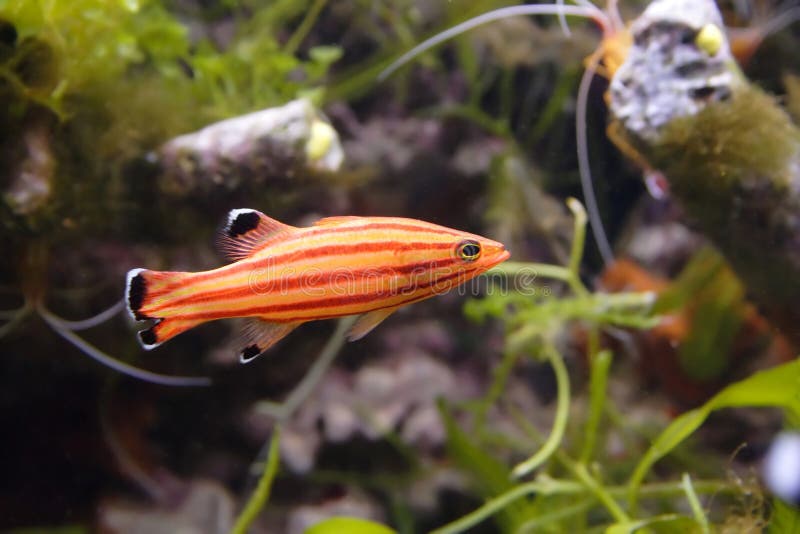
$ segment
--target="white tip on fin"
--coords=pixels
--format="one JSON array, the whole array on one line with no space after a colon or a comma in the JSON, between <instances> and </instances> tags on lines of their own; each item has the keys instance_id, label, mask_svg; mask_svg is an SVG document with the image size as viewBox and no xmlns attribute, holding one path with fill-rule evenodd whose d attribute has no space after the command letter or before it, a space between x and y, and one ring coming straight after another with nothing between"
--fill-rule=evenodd
<instances>
[{"instance_id":1,"label":"white tip on fin","mask_svg":"<svg viewBox=\"0 0 800 534\"><path fill-rule=\"evenodd\" d=\"M253 250L267 241L288 233L294 230L294 227L284 224L256 210L250 209L233 209L229 214L226 224L221 233L219 240L220 249L232 260L237 260L247 257L252 254Z\"/></svg>"},{"instance_id":2,"label":"white tip on fin","mask_svg":"<svg viewBox=\"0 0 800 534\"><path fill-rule=\"evenodd\" d=\"M256 358L300 325L303 322L278 323L261 320L256 318L249 320L245 329L245 334L246 340L245 345L239 354L241 363L248 363Z\"/></svg>"},{"instance_id":3,"label":"white tip on fin","mask_svg":"<svg viewBox=\"0 0 800 534\"><path fill-rule=\"evenodd\" d=\"M164 341L159 339L155 328L163 321L159 320L156 324L149 328L138 332L137 339L144 350L151 350L161 345Z\"/></svg>"}]
</instances>

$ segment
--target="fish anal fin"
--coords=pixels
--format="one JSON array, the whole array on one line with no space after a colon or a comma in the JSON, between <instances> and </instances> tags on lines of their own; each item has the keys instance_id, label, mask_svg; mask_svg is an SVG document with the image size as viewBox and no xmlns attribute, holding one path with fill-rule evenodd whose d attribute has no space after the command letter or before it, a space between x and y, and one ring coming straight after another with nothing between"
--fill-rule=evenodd
<instances>
[{"instance_id":1,"label":"fish anal fin","mask_svg":"<svg viewBox=\"0 0 800 534\"><path fill-rule=\"evenodd\" d=\"M268 321L256 318L248 320L245 330L245 341L239 355L241 363L246 363L256 358L295 329L303 321L281 323Z\"/></svg>"},{"instance_id":2,"label":"fish anal fin","mask_svg":"<svg viewBox=\"0 0 800 534\"><path fill-rule=\"evenodd\" d=\"M314 226L336 225L357 220L362 219L363 218L359 216L333 216L329 217L323 218L315 222L314 221Z\"/></svg>"},{"instance_id":3,"label":"fish anal fin","mask_svg":"<svg viewBox=\"0 0 800 534\"><path fill-rule=\"evenodd\" d=\"M206 321L198 320L194 319L190 320L181 319L177 318L167 318L158 320L156 324L145 330L139 331L138 336L143 349L150 350L160 345L164 342Z\"/></svg>"},{"instance_id":4,"label":"fish anal fin","mask_svg":"<svg viewBox=\"0 0 800 534\"><path fill-rule=\"evenodd\" d=\"M371 311L360 316L354 325L352 326L347 335L348 341L355 341L362 338L395 311L399 308L397 307L390 307L377 310Z\"/></svg>"},{"instance_id":5,"label":"fish anal fin","mask_svg":"<svg viewBox=\"0 0 800 534\"><path fill-rule=\"evenodd\" d=\"M296 228L273 219L256 210L248 209L234 209L229 212L227 222L221 232L218 241L219 247L224 254L232 260L239 260L250 256L255 250L268 241L275 239L293 232Z\"/></svg>"}]
</instances>

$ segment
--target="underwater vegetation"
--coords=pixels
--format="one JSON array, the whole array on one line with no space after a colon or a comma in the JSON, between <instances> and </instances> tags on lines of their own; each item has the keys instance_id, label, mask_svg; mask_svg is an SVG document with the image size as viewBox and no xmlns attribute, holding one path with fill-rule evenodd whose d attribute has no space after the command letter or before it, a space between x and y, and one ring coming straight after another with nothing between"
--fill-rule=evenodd
<instances>
[{"instance_id":1,"label":"underwater vegetation","mask_svg":"<svg viewBox=\"0 0 800 534\"><path fill-rule=\"evenodd\" d=\"M453 533L474 532L793 532L800 524L796 485L776 478L800 427L799 298L800 162L797 5L791 2L683 0L513 3L508 1L236 0L0 0L0 362L0 418L6 437L0 447L0 529L15 532ZM277 228L306 229L319 219L348 224L388 215L500 242L512 257L451 291L396 310L344 309L372 314L250 332L226 321L178 325L162 339L186 331L152 352L142 351L123 299L126 274L141 287L166 272L179 279L223 265L220 251L238 260ZM394 236L388 259L435 260L418 239ZM230 312L237 298L171 284L168 290ZM133 311L162 310L165 304L140 287ZM460 260L478 261L482 251L459 238ZM266 212L270 232L253 234L246 221ZM149 332L159 335L172 324L153 311ZM275 342L265 356L241 366L237 352L250 359ZM214 251L221 230L230 239ZM312 266L331 267L330 255Z\"/></svg>"}]
</instances>

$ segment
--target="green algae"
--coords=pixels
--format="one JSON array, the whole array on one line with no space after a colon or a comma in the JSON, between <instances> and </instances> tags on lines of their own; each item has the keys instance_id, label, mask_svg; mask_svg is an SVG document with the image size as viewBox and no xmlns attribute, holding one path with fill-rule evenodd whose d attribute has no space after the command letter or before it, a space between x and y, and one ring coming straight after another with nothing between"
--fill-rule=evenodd
<instances>
[{"instance_id":1,"label":"green algae","mask_svg":"<svg viewBox=\"0 0 800 534\"><path fill-rule=\"evenodd\" d=\"M676 119L666 126L659 140L652 148L652 162L669 176L674 190L692 207L708 206L709 201L715 201L722 194L730 200L741 189L746 189L747 183L756 180L768 180L777 193L785 192L789 182L789 161L797 152L798 134L789 117L777 104L773 98L754 86L745 85L735 91L730 99L706 107L695 116ZM728 217L723 213L716 213L714 217Z\"/></svg>"},{"instance_id":2,"label":"green algae","mask_svg":"<svg viewBox=\"0 0 800 534\"><path fill-rule=\"evenodd\" d=\"M797 276L800 271L800 256L793 245L800 229L796 215L800 209L800 174L797 161L800 156L800 135L789 117L773 98L753 85L743 85L734 91L730 99L709 105L694 116L674 120L664 128L658 142L642 149L654 167L663 171L675 196L680 199L689 216L717 245L752 290L771 301L787 304L800 296L800 286Z\"/></svg>"},{"instance_id":3,"label":"green algae","mask_svg":"<svg viewBox=\"0 0 800 534\"><path fill-rule=\"evenodd\" d=\"M154 0L77 0L73 2L48 1L0 0L3 44L0 48L0 94L6 102L0 139L7 148L0 153L1 189L15 188L24 192L16 197L26 199L26 188L44 191L35 203L23 204L4 194L0 207L0 226L12 234L31 233L35 235L91 228L107 228L109 219L125 214L126 195L133 181L146 177L139 170L133 175L125 172L126 166L168 139L217 120L284 103L300 95L319 94L329 66L341 56L338 47L327 46L311 48L304 58L283 46L279 30L303 14L307 2L276 2L254 7L237 1L223 7L228 17L242 19L235 33L224 42L217 42L202 33L192 36L187 23L203 14L170 12L171 3ZM43 151L53 159L53 165L32 184L19 177L30 153L22 139L34 127L47 133Z\"/></svg>"}]
</instances>

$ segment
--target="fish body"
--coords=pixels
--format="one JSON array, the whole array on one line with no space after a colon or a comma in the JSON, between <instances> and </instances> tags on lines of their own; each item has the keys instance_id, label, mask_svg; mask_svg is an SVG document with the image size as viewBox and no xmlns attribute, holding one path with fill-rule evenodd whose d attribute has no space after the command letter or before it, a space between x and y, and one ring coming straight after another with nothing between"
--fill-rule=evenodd
<instances>
[{"instance_id":1,"label":"fish body","mask_svg":"<svg viewBox=\"0 0 800 534\"><path fill-rule=\"evenodd\" d=\"M139 333L144 348L150 349L195 326L213 320L240 317L249 318L246 344L241 353L243 361L254 358L304 322L363 313L348 335L351 341L362 337L399 307L445 292L471 279L509 257L503 245L480 236L413 219L390 217L333 217L320 220L311 227L301 228L285 225L256 210L232 210L221 236L221 247L234 262L214 270L193 273L136 269L129 271L126 298L131 315L138 320L155 320L155 325Z\"/></svg>"}]
</instances>

